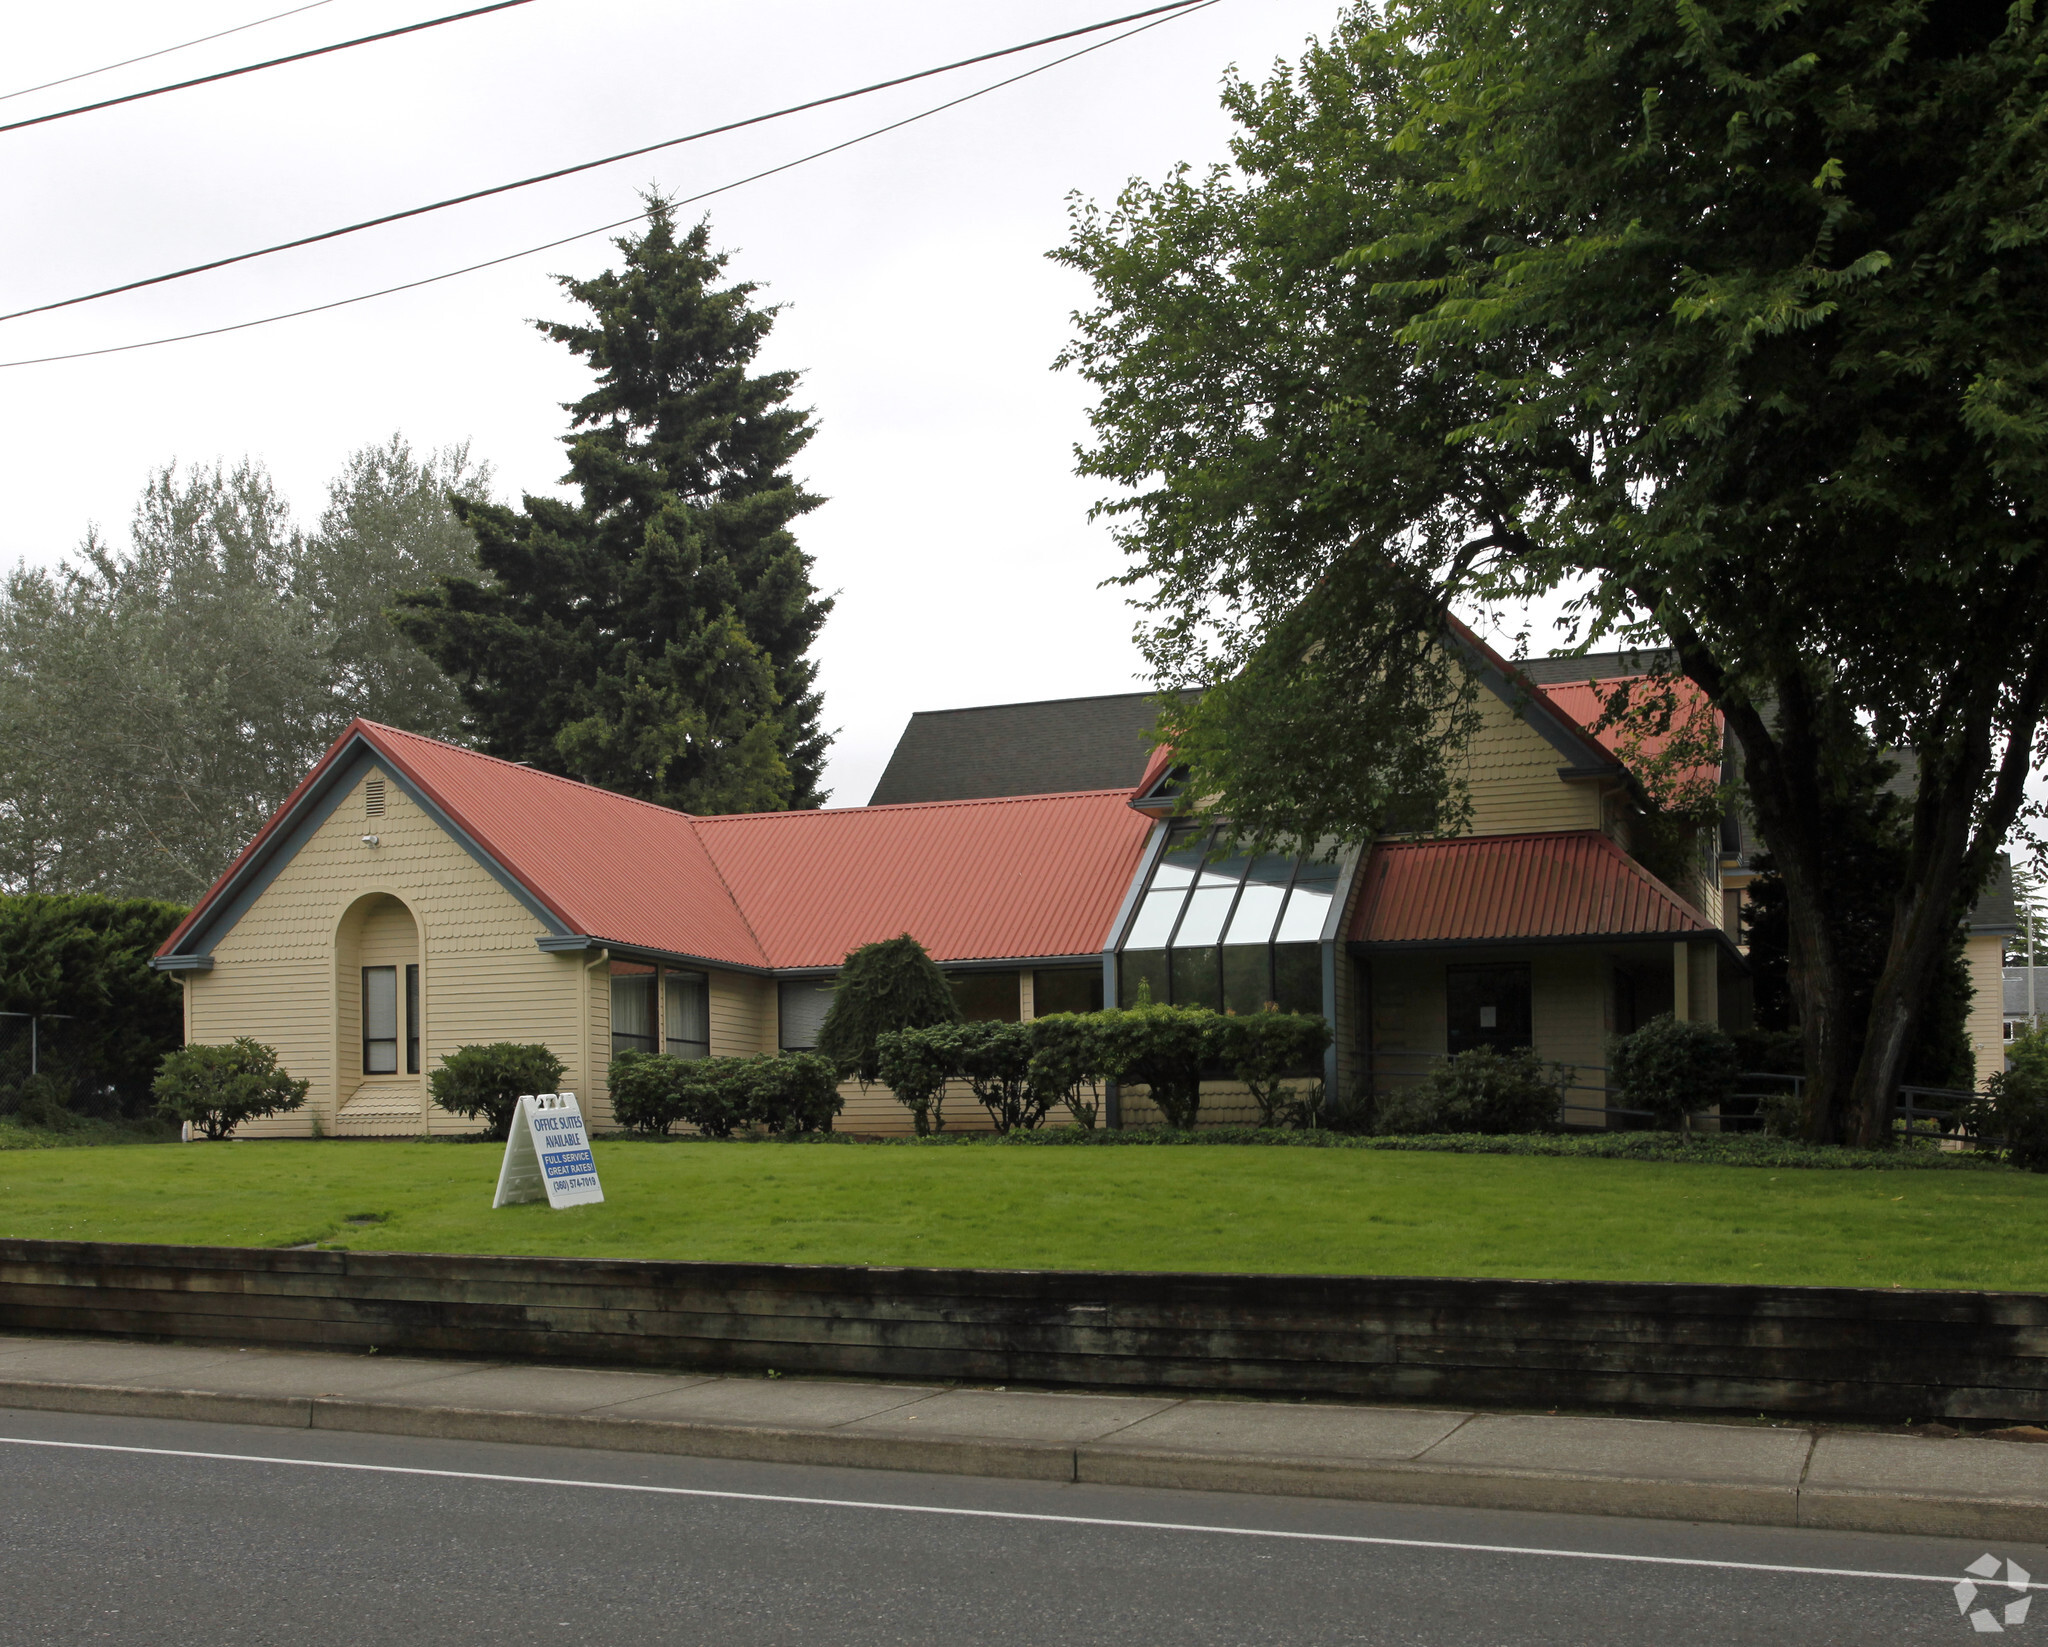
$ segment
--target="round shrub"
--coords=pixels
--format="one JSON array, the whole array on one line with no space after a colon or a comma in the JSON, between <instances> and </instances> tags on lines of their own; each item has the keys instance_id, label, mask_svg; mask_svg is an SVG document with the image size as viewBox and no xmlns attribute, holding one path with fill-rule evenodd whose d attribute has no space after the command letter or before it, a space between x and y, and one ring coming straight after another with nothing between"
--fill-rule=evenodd
<instances>
[{"instance_id":1,"label":"round shrub","mask_svg":"<svg viewBox=\"0 0 2048 1647\"><path fill-rule=\"evenodd\" d=\"M744 1061L752 1092L748 1118L787 1138L813 1132L829 1132L844 1103L838 1089L840 1075L831 1060L813 1053L787 1053L779 1055L763 1055Z\"/></svg>"},{"instance_id":2,"label":"round shrub","mask_svg":"<svg viewBox=\"0 0 2048 1647\"><path fill-rule=\"evenodd\" d=\"M506 1139L520 1096L558 1091L563 1065L547 1046L537 1044L493 1043L462 1046L447 1056L428 1079L433 1101L449 1113L484 1119L489 1139Z\"/></svg>"},{"instance_id":3,"label":"round shrub","mask_svg":"<svg viewBox=\"0 0 2048 1647\"><path fill-rule=\"evenodd\" d=\"M160 1115L195 1126L210 1140L225 1140L241 1122L301 1108L310 1082L293 1078L278 1066L276 1050L246 1037L225 1045L188 1045L164 1056L152 1088Z\"/></svg>"},{"instance_id":4,"label":"round shrub","mask_svg":"<svg viewBox=\"0 0 2048 1647\"><path fill-rule=\"evenodd\" d=\"M1443 1058L1414 1086L1380 1097L1374 1130L1392 1134L1464 1133L1485 1134L1534 1133L1555 1126L1571 1071L1543 1062L1528 1048L1503 1053L1483 1046Z\"/></svg>"},{"instance_id":5,"label":"round shrub","mask_svg":"<svg viewBox=\"0 0 2048 1647\"><path fill-rule=\"evenodd\" d=\"M1715 1023L1678 1020L1667 1014L1653 1018L1629 1035L1610 1039L1608 1056L1610 1089L1617 1093L1616 1106L1647 1111L1666 1126L1685 1126L1690 1116L1716 1107L1734 1093L1742 1067L1735 1041Z\"/></svg>"},{"instance_id":6,"label":"round shrub","mask_svg":"<svg viewBox=\"0 0 2048 1647\"><path fill-rule=\"evenodd\" d=\"M627 1050L614 1056L608 1070L608 1084L615 1120L623 1127L653 1135L665 1135L678 1120L685 1119L684 1079L685 1061L670 1055Z\"/></svg>"}]
</instances>

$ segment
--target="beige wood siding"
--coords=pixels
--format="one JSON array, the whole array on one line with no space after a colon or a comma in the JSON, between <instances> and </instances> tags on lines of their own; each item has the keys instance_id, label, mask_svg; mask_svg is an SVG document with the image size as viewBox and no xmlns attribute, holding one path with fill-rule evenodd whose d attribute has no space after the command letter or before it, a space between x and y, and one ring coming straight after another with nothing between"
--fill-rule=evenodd
<instances>
[{"instance_id":1,"label":"beige wood siding","mask_svg":"<svg viewBox=\"0 0 2048 1647\"><path fill-rule=\"evenodd\" d=\"M1473 812L1471 833L1487 834L1597 828L1601 826L1601 784L1591 780L1563 781L1557 774L1567 759L1493 692L1481 690L1478 701L1479 724L1463 756L1463 776L1470 789Z\"/></svg>"},{"instance_id":2,"label":"beige wood siding","mask_svg":"<svg viewBox=\"0 0 2048 1647\"><path fill-rule=\"evenodd\" d=\"M711 1056L748 1056L777 1050L777 984L772 978L751 974L715 971L708 973L708 1010Z\"/></svg>"},{"instance_id":3,"label":"beige wood siding","mask_svg":"<svg viewBox=\"0 0 2048 1647\"><path fill-rule=\"evenodd\" d=\"M1996 935L1973 935L1966 939L1965 958L1974 992L1968 1012L1967 1029L1974 1065L1974 1085L1980 1090L1991 1075L2004 1069L2005 1058L2003 1038L2003 939Z\"/></svg>"},{"instance_id":4,"label":"beige wood siding","mask_svg":"<svg viewBox=\"0 0 2048 1647\"><path fill-rule=\"evenodd\" d=\"M308 1136L317 1117L324 1131L417 1133L423 1124L417 1098L408 1112L349 1118L341 1100L359 1097L360 1071L360 961L345 956L350 914L364 899L395 900L414 924L421 968L423 1073L460 1045L490 1041L544 1042L565 1060L564 1086L587 1091L583 1033L572 1003L584 956L543 954L535 945L545 926L391 782L383 816L366 819L360 781L213 950L214 970L187 975L188 1040L214 1044L246 1034L277 1048L285 1068L312 1083L306 1110L243 1128L247 1136ZM425 1123L435 1132L474 1130L467 1119L429 1108ZM400 1097L424 1091L424 1073L409 1086L400 1077ZM368 832L380 837L374 848L360 840Z\"/></svg>"}]
</instances>

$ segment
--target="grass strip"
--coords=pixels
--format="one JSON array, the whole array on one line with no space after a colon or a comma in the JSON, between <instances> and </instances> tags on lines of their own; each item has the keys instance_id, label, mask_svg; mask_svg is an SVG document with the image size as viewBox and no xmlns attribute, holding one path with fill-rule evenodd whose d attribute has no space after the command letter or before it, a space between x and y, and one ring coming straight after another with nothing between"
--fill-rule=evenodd
<instances>
[{"instance_id":1,"label":"grass strip","mask_svg":"<svg viewBox=\"0 0 2048 1647\"><path fill-rule=\"evenodd\" d=\"M0 1154L0 1235L49 1239L696 1260L1033 1269L1412 1275L2048 1290L2048 1177L2012 1171L1894 1173L1767 1170L1712 1163L1333 1147L668 1147L601 1139L594 1148L607 1202L556 1212L541 1204L491 1209L500 1149L407 1141L327 1140L89 1150L24 1150Z\"/></svg>"}]
</instances>

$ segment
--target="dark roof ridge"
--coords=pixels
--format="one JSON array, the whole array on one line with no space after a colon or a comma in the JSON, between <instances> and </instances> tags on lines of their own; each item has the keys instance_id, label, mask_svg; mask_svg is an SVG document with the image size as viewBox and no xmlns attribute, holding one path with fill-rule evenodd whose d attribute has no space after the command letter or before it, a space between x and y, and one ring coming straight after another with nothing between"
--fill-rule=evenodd
<instances>
[{"instance_id":1,"label":"dark roof ridge","mask_svg":"<svg viewBox=\"0 0 2048 1647\"><path fill-rule=\"evenodd\" d=\"M1062 704L1106 701L1114 699L1145 698L1161 696L1161 692L1151 689L1142 689L1137 691L1113 693L1083 694L1060 698L993 704L955 706L941 709L917 710L911 712L913 717L928 716L985 713L992 710L1006 709L1039 708ZM1190 689L1170 689L1177 691Z\"/></svg>"},{"instance_id":2,"label":"dark roof ridge","mask_svg":"<svg viewBox=\"0 0 2048 1647\"><path fill-rule=\"evenodd\" d=\"M689 815L694 823L704 825L758 819L785 819L801 817L843 817L926 810L1129 795L1132 791L1126 786L1082 790L1049 791L1020 795L1007 795L784 810L775 812Z\"/></svg>"}]
</instances>

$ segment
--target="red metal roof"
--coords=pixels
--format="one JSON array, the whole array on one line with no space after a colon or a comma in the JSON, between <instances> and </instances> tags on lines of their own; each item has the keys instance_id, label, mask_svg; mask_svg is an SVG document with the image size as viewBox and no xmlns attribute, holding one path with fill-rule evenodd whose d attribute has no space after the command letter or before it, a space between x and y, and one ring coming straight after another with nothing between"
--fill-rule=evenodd
<instances>
[{"instance_id":1,"label":"red metal roof","mask_svg":"<svg viewBox=\"0 0 2048 1647\"><path fill-rule=\"evenodd\" d=\"M167 955L259 856L336 761L358 741L417 789L569 932L629 947L762 968L834 966L857 944L909 930L941 961L1099 952L1137 863L1150 822L1127 807L1127 790L887 807L698 818L393 728L354 722L159 951Z\"/></svg>"},{"instance_id":2,"label":"red metal roof","mask_svg":"<svg viewBox=\"0 0 2048 1647\"><path fill-rule=\"evenodd\" d=\"M1374 848L1366 865L1365 884L1348 936L1371 943L1453 943L1582 937L1675 937L1716 931L1699 912L1639 866L1598 830L1385 843Z\"/></svg>"},{"instance_id":3,"label":"red metal roof","mask_svg":"<svg viewBox=\"0 0 2048 1647\"><path fill-rule=\"evenodd\" d=\"M1682 678L1670 683L1677 701L1674 731L1661 734L1646 732L1632 736L1625 724L1595 730L1617 688L1649 677L1633 676L1581 682L1555 683L1546 688L1549 699L1625 763L1662 754L1673 738L1703 707L1712 718L1717 735L1722 726L1722 717L1695 682ZM1678 786L1719 783L1721 773L1718 761L1681 768L1670 776Z\"/></svg>"},{"instance_id":4,"label":"red metal roof","mask_svg":"<svg viewBox=\"0 0 2048 1647\"><path fill-rule=\"evenodd\" d=\"M1135 870L1151 821L1129 809L1127 789L1049 795L695 819L696 829L775 967L835 966L854 946L909 931L939 960L955 960L1083 954L1100 951Z\"/></svg>"},{"instance_id":5,"label":"red metal roof","mask_svg":"<svg viewBox=\"0 0 2048 1647\"><path fill-rule=\"evenodd\" d=\"M368 740L410 777L502 867L563 919L571 931L676 953L757 966L771 964L705 851L691 816L411 733L361 722Z\"/></svg>"}]
</instances>

